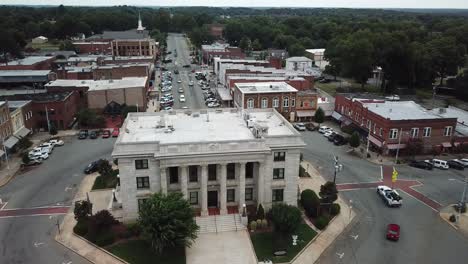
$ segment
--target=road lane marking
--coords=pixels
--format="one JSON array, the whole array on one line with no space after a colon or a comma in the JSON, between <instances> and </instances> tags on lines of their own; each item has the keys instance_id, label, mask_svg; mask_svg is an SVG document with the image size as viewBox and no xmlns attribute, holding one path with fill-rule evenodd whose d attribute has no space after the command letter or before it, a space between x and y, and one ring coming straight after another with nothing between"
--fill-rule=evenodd
<instances>
[{"instance_id":1,"label":"road lane marking","mask_svg":"<svg viewBox=\"0 0 468 264\"><path fill-rule=\"evenodd\" d=\"M68 191L73 189L73 187L66 186L68 187L65 188L65 192L69 192Z\"/></svg>"},{"instance_id":2,"label":"road lane marking","mask_svg":"<svg viewBox=\"0 0 468 264\"><path fill-rule=\"evenodd\" d=\"M350 235L350 238L351 236L354 240L358 240L356 239L360 236L358 235Z\"/></svg>"},{"instance_id":3,"label":"road lane marking","mask_svg":"<svg viewBox=\"0 0 468 264\"><path fill-rule=\"evenodd\" d=\"M46 244L42 242L34 242L34 247L36 247L36 248L40 246Z\"/></svg>"},{"instance_id":4,"label":"road lane marking","mask_svg":"<svg viewBox=\"0 0 468 264\"><path fill-rule=\"evenodd\" d=\"M342 259L344 255L344 253L336 253L336 255L338 255L340 259Z\"/></svg>"}]
</instances>

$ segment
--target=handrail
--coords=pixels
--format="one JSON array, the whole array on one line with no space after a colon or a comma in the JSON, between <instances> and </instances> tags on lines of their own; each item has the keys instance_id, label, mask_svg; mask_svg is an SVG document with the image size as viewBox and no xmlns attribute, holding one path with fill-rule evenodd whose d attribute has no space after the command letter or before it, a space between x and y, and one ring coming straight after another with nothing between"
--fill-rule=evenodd
<instances>
[{"instance_id":1,"label":"handrail","mask_svg":"<svg viewBox=\"0 0 468 264\"><path fill-rule=\"evenodd\" d=\"M215 227L216 233L218 233L217 228L216 214L214 215Z\"/></svg>"},{"instance_id":2,"label":"handrail","mask_svg":"<svg viewBox=\"0 0 468 264\"><path fill-rule=\"evenodd\" d=\"M233 214L234 222L235 223L236 231L238 231L237 223L236 216L238 214Z\"/></svg>"}]
</instances>

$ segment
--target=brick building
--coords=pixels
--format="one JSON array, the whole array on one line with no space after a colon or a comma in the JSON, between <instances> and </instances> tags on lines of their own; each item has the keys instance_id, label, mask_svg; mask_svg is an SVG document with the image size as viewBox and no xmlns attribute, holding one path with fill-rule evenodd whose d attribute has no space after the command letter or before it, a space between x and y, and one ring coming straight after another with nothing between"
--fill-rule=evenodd
<instances>
[{"instance_id":1,"label":"brick building","mask_svg":"<svg viewBox=\"0 0 468 264\"><path fill-rule=\"evenodd\" d=\"M274 108L286 118L291 121L295 120L297 90L293 87L284 82L261 82L257 83L236 83L235 85L233 94L234 106L244 109L263 108Z\"/></svg>"},{"instance_id":2,"label":"brick building","mask_svg":"<svg viewBox=\"0 0 468 264\"><path fill-rule=\"evenodd\" d=\"M412 101L387 101L379 99L369 99L355 98L351 95L340 94L336 96L335 107L335 111L332 116L341 121L343 125L352 124L361 131L368 135L368 140L371 145L385 154L393 153L398 149L404 150L408 145L416 141L421 141L424 147L423 151L428 152L449 150L452 146L452 140L457 122L457 118L452 118L442 117L428 111Z\"/></svg>"},{"instance_id":3,"label":"brick building","mask_svg":"<svg viewBox=\"0 0 468 264\"><path fill-rule=\"evenodd\" d=\"M10 119L10 115L8 103L7 101L0 101L0 136L3 140L1 141L6 140L13 134L12 124Z\"/></svg>"},{"instance_id":4,"label":"brick building","mask_svg":"<svg viewBox=\"0 0 468 264\"><path fill-rule=\"evenodd\" d=\"M101 54L110 55L112 54L111 41L82 41L78 42L74 42L73 44L77 47L78 53L83 54Z\"/></svg>"},{"instance_id":5,"label":"brick building","mask_svg":"<svg viewBox=\"0 0 468 264\"><path fill-rule=\"evenodd\" d=\"M296 104L296 121L312 121L313 118L318 107L318 95L316 91L314 90L309 89L305 89L303 90L299 90L296 95L297 99Z\"/></svg>"},{"instance_id":6,"label":"brick building","mask_svg":"<svg viewBox=\"0 0 468 264\"><path fill-rule=\"evenodd\" d=\"M12 101L8 101L10 113L11 120L12 124L13 133L15 137L20 138L27 136L30 132L34 130L35 120L35 116L33 112L33 106L31 100L24 100Z\"/></svg>"},{"instance_id":7,"label":"brick building","mask_svg":"<svg viewBox=\"0 0 468 264\"><path fill-rule=\"evenodd\" d=\"M53 69L52 65L55 58L55 56L29 56L22 59L20 59L12 61L5 63L0 63L0 70L51 70Z\"/></svg>"},{"instance_id":8,"label":"brick building","mask_svg":"<svg viewBox=\"0 0 468 264\"><path fill-rule=\"evenodd\" d=\"M202 55L202 59L203 63L211 65L213 62L214 58L235 59L245 59L245 55L240 48L236 47L230 47L229 44L213 43L215 44L207 45L202 45L201 49Z\"/></svg>"}]
</instances>

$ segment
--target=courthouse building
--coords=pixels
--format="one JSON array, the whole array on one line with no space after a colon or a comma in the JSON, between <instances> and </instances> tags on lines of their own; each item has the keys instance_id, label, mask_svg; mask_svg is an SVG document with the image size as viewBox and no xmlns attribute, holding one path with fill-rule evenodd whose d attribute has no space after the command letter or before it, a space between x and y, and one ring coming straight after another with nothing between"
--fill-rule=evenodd
<instances>
[{"instance_id":1,"label":"courthouse building","mask_svg":"<svg viewBox=\"0 0 468 264\"><path fill-rule=\"evenodd\" d=\"M120 173L120 184L116 192L116 198L122 206L123 220L128 221L138 218L139 205L153 193L158 192L166 193L181 192L201 216L220 214L239 213L244 206L256 206L261 203L265 208L271 207L272 203L281 202L293 205L297 205L300 153L305 145L300 135L283 116L273 109L250 109L242 111L235 109L193 110L150 113L130 113L124 123L120 135L115 144L112 156L117 159Z\"/></svg>"}]
</instances>

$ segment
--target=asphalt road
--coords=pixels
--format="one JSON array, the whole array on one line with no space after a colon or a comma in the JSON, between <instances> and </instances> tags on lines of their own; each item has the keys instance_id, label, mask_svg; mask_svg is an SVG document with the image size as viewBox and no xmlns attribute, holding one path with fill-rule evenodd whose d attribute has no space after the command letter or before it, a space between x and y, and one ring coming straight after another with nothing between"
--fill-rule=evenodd
<instances>
[{"instance_id":1,"label":"asphalt road","mask_svg":"<svg viewBox=\"0 0 468 264\"><path fill-rule=\"evenodd\" d=\"M111 139L81 140L74 138L65 138L65 145L54 149L49 159L39 166L23 174L18 175L7 185L0 189L0 197L8 203L4 209L29 208L36 207L47 207L60 205L71 206L73 198L79 185L84 177L83 170L86 165L92 161L101 158L109 159L115 140ZM58 263L66 263L73 264L89 262L55 242L53 238L57 230L56 223L62 220L62 216L22 216L24 217L0 218L0 263L4 264L29 263L47 264Z\"/></svg>"},{"instance_id":2,"label":"asphalt road","mask_svg":"<svg viewBox=\"0 0 468 264\"><path fill-rule=\"evenodd\" d=\"M199 68L197 65L191 64L190 51L187 43L187 39L181 34L173 33L169 33L167 40L167 51L173 52L165 58L171 58L173 62L165 65L166 68L172 72L173 79L172 84L173 88L172 93L174 97L174 109L179 109L185 106L191 109L202 109L207 108L204 102L203 94L201 89L198 85L197 81L191 71L195 68L196 72ZM183 88L186 101L181 103L179 99L182 93L178 93L179 86ZM179 74L174 74L175 69L179 69ZM185 65L191 65L190 69L183 67ZM190 81L194 82L194 86L189 86ZM174 50L177 50L177 56L175 56ZM181 83L176 82L180 79Z\"/></svg>"},{"instance_id":3,"label":"asphalt road","mask_svg":"<svg viewBox=\"0 0 468 264\"><path fill-rule=\"evenodd\" d=\"M436 212L426 205L403 192L399 193L404 198L402 208L387 208L373 188L341 192L342 197L348 201L352 201L352 207L357 211L357 216L346 230L323 254L318 263L448 263L468 258L468 239L456 231L441 219ZM329 180L333 180L334 170L333 155L337 155L341 164L343 164L343 170L337 174L337 183L347 183L372 182L380 180L380 166L346 153L348 146L335 146L319 133L306 131L302 132L304 141L309 145L304 149L304 159L310 161ZM463 178L468 171L442 170L425 171L404 165L396 166L400 179L408 179L419 180L423 185L414 188L421 193L445 206L459 201L463 190ZM401 237L399 242L390 242L385 239L386 224L395 223L401 225ZM348 215L350 212L341 212Z\"/></svg>"}]
</instances>

